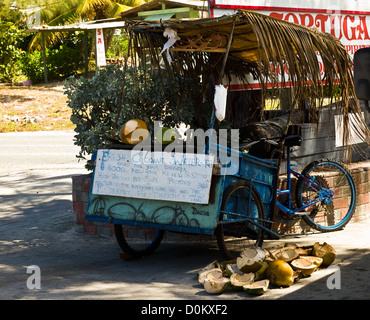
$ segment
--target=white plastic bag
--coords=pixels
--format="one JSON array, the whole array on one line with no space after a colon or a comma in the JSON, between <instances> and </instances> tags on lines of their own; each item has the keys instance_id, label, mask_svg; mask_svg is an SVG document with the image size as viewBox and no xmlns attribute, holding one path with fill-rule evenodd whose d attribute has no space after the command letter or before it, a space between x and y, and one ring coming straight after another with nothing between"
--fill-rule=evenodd
<instances>
[{"instance_id":1,"label":"white plastic bag","mask_svg":"<svg viewBox=\"0 0 370 320\"><path fill-rule=\"evenodd\" d=\"M163 34L166 37L168 37L168 41L164 44L163 50L162 48L161 54L165 51L166 51L167 57L168 62L171 63L172 61L172 59L169 53L169 49L174 45L177 40L181 40L180 39L177 35L177 34L176 30L169 28L165 28L165 30Z\"/></svg>"},{"instance_id":2,"label":"white plastic bag","mask_svg":"<svg viewBox=\"0 0 370 320\"><path fill-rule=\"evenodd\" d=\"M216 85L215 90L214 100L215 110L215 114L216 118L220 121L224 120L226 111L227 92L227 88L222 85Z\"/></svg>"}]
</instances>

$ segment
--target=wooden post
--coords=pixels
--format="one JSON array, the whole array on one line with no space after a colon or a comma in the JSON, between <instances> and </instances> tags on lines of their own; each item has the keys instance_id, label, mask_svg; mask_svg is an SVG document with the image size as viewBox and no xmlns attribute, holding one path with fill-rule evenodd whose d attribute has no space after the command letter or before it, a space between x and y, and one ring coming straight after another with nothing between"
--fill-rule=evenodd
<instances>
[{"instance_id":1,"label":"wooden post","mask_svg":"<svg viewBox=\"0 0 370 320\"><path fill-rule=\"evenodd\" d=\"M45 39L44 32L41 32L42 38L42 43L43 57L44 73L44 79L45 83L48 83L47 67L46 60L46 56Z\"/></svg>"},{"instance_id":2,"label":"wooden post","mask_svg":"<svg viewBox=\"0 0 370 320\"><path fill-rule=\"evenodd\" d=\"M88 72L89 58L88 41L88 37L87 30L85 30L84 33L84 57L85 73L85 77L88 77Z\"/></svg>"}]
</instances>

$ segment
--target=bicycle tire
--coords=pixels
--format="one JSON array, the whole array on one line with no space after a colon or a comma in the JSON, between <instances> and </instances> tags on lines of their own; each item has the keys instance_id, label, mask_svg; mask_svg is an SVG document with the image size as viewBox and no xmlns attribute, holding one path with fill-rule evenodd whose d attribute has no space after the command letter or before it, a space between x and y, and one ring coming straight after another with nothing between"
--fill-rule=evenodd
<instances>
[{"instance_id":1,"label":"bicycle tire","mask_svg":"<svg viewBox=\"0 0 370 320\"><path fill-rule=\"evenodd\" d=\"M348 169L341 163L337 161L328 159L321 159L312 162L305 167L302 172L303 176L316 179L314 181L321 186L326 188L330 188L335 193L328 202L322 201L308 208L307 211L310 210L310 214L302 216L303 220L311 227L321 232L329 232L343 229L350 221L356 209L357 194L356 185L352 176ZM318 192L309 187L303 178L299 178L297 182L296 193L297 206L302 207L308 200L318 196Z\"/></svg>"},{"instance_id":2,"label":"bicycle tire","mask_svg":"<svg viewBox=\"0 0 370 320\"><path fill-rule=\"evenodd\" d=\"M215 234L219 248L225 260L235 259L246 247L258 246L262 246L264 233L262 229L255 226L247 222L231 222L233 223L222 224L218 224L215 230ZM242 214L244 214L246 209L244 206L249 203L248 199L250 194L251 200L250 204L253 209L244 216L260 219L265 219L265 214L263 204L260 195L255 187L250 185L249 181L243 180L234 182L224 190L219 221L223 221L224 215L224 211Z\"/></svg>"},{"instance_id":3,"label":"bicycle tire","mask_svg":"<svg viewBox=\"0 0 370 320\"><path fill-rule=\"evenodd\" d=\"M114 224L114 228L116 239L121 249L125 252L131 255L136 258L147 256L151 254L157 249L161 242L163 238L165 231L163 230L151 228L130 226L118 224ZM131 237L125 237L123 227L131 233ZM137 231L140 234L136 234ZM141 238L137 238L138 235Z\"/></svg>"}]
</instances>

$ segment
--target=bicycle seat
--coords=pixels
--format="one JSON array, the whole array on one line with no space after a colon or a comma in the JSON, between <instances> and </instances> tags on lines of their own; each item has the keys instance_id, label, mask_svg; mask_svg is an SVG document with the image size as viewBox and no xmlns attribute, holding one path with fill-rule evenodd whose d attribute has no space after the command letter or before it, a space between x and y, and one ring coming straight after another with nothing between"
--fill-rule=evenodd
<instances>
[{"instance_id":1,"label":"bicycle seat","mask_svg":"<svg viewBox=\"0 0 370 320\"><path fill-rule=\"evenodd\" d=\"M301 146L302 142L302 137L299 135L289 135L285 137L284 138L285 141L284 146L289 147L297 146Z\"/></svg>"}]
</instances>

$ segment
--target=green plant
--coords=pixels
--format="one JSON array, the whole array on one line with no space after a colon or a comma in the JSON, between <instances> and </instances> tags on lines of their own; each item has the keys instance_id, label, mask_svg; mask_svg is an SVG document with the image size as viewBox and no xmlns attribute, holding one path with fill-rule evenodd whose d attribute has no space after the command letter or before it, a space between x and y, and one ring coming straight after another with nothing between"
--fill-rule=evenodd
<instances>
[{"instance_id":1,"label":"green plant","mask_svg":"<svg viewBox=\"0 0 370 320\"><path fill-rule=\"evenodd\" d=\"M21 54L21 49L20 51L19 46L23 38L21 31L11 22L2 22L0 19L0 82L13 82L19 77L21 73L18 67L18 63L17 62Z\"/></svg>"},{"instance_id":2,"label":"green plant","mask_svg":"<svg viewBox=\"0 0 370 320\"><path fill-rule=\"evenodd\" d=\"M46 49L46 64L48 75L48 79L55 80L60 80L79 72L83 67L83 51L82 47L72 48L66 45L61 45L57 48L53 49ZM38 51L35 51L31 53L27 52L23 52L19 61L20 66L22 73L32 80L33 83L38 83L43 81L44 77L44 65L42 52Z\"/></svg>"},{"instance_id":3,"label":"green plant","mask_svg":"<svg viewBox=\"0 0 370 320\"><path fill-rule=\"evenodd\" d=\"M47 51L47 59L48 73L51 79L55 79L57 80L64 79L80 71L83 67L83 48L80 46L73 48L66 45L60 45L59 48Z\"/></svg>"},{"instance_id":4,"label":"green plant","mask_svg":"<svg viewBox=\"0 0 370 320\"><path fill-rule=\"evenodd\" d=\"M107 58L121 58L127 56L128 46L128 37L126 33L121 32L120 34L114 35L111 42L106 54Z\"/></svg>"},{"instance_id":5,"label":"green plant","mask_svg":"<svg viewBox=\"0 0 370 320\"><path fill-rule=\"evenodd\" d=\"M119 140L119 129L123 123L130 119L143 119L147 124L149 130L152 134L154 121L162 121L163 125L173 127L182 123L189 124L193 120L195 107L202 101L198 79L190 79L186 80L177 78L171 80L156 73L150 75L139 70L127 68L124 84L124 92L122 102L122 107L117 124L115 134L113 132L120 101L120 93L123 81L123 72L119 65L110 65L103 69L98 69L92 79L72 77L65 81L65 88L69 106L72 110L71 120L76 126L75 144L81 147L78 158L86 159L86 155L91 155L97 148L109 147L111 139Z\"/></svg>"},{"instance_id":6,"label":"green plant","mask_svg":"<svg viewBox=\"0 0 370 320\"><path fill-rule=\"evenodd\" d=\"M42 53L43 52L35 51L33 53L23 52L19 60L19 64L23 74L34 83L38 83L43 81L44 77L44 71Z\"/></svg>"}]
</instances>

